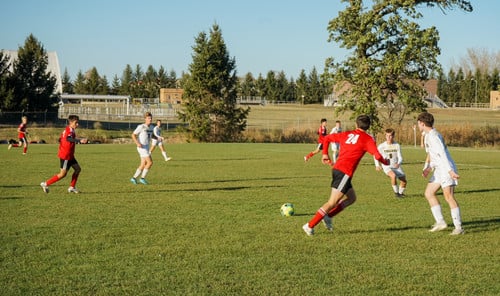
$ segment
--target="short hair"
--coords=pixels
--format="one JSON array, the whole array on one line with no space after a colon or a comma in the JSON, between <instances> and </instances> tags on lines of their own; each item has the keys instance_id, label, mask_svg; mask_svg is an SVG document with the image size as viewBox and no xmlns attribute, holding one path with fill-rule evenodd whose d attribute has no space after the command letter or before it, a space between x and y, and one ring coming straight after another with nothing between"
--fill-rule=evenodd
<instances>
[{"instance_id":1,"label":"short hair","mask_svg":"<svg viewBox=\"0 0 500 296\"><path fill-rule=\"evenodd\" d=\"M162 122L161 119L157 119L156 121L157 123L160 122L161 123Z\"/></svg>"},{"instance_id":2,"label":"short hair","mask_svg":"<svg viewBox=\"0 0 500 296\"><path fill-rule=\"evenodd\" d=\"M395 134L395 130L391 128L387 128L385 131L385 133L390 133L393 137Z\"/></svg>"},{"instance_id":3,"label":"short hair","mask_svg":"<svg viewBox=\"0 0 500 296\"><path fill-rule=\"evenodd\" d=\"M144 118L148 117L152 117L152 113L150 112L145 112L144 117Z\"/></svg>"},{"instance_id":4,"label":"short hair","mask_svg":"<svg viewBox=\"0 0 500 296\"><path fill-rule=\"evenodd\" d=\"M321 121L321 123L326 122L327 122L327 119L326 118L322 118Z\"/></svg>"},{"instance_id":5,"label":"short hair","mask_svg":"<svg viewBox=\"0 0 500 296\"><path fill-rule=\"evenodd\" d=\"M369 129L371 124L371 120L369 116L367 115L359 115L356 120L356 123L357 127L365 131Z\"/></svg>"},{"instance_id":6,"label":"short hair","mask_svg":"<svg viewBox=\"0 0 500 296\"><path fill-rule=\"evenodd\" d=\"M27 120L28 119L26 115L25 115L20 118L23 120Z\"/></svg>"},{"instance_id":7,"label":"short hair","mask_svg":"<svg viewBox=\"0 0 500 296\"><path fill-rule=\"evenodd\" d=\"M432 114L427 112L423 112L419 114L417 118L417 121L423 122L425 126L429 127L433 127L434 123L434 118Z\"/></svg>"},{"instance_id":8,"label":"short hair","mask_svg":"<svg viewBox=\"0 0 500 296\"><path fill-rule=\"evenodd\" d=\"M79 116L77 115L69 115L68 120L68 121L73 122L73 121L77 121L79 120Z\"/></svg>"}]
</instances>

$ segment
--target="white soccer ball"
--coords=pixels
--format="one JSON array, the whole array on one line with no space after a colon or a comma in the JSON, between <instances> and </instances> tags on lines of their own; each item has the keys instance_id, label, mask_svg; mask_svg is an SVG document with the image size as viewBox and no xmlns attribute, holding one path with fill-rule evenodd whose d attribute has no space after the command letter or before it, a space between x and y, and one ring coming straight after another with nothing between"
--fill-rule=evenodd
<instances>
[{"instance_id":1,"label":"white soccer ball","mask_svg":"<svg viewBox=\"0 0 500 296\"><path fill-rule=\"evenodd\" d=\"M293 216L294 214L294 205L291 203L286 203L281 206L280 211L281 215L285 217Z\"/></svg>"}]
</instances>

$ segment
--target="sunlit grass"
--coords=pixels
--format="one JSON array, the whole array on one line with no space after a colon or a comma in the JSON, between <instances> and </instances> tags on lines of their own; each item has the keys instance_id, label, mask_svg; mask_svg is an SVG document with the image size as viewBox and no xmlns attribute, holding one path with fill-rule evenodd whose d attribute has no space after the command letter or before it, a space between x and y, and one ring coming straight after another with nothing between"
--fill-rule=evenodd
<instances>
[{"instance_id":1,"label":"sunlit grass","mask_svg":"<svg viewBox=\"0 0 500 296\"><path fill-rule=\"evenodd\" d=\"M334 232L330 233L319 224L314 237L305 236L301 227L327 198L331 176L328 168L320 164L318 155L305 165L302 157L315 145L287 144L184 144L166 145L172 161L164 162L159 152L154 153L155 163L148 177L149 186L133 185L128 181L140 161L133 145L78 145L76 155L83 169L78 184L81 194L67 194L69 176L52 186L49 194L42 193L39 183L58 172L57 145L31 145L28 155L22 155L20 149L7 150L5 145L0 145L0 220L2 227L0 231L0 283L3 295L309 295L495 295L500 291L498 279L500 205L498 176L500 172L500 152L493 150L452 149L461 177L456 196L461 205L466 235L451 238L449 230L432 234L427 231L433 220L427 203L422 195L426 182L420 175L424 153L421 149L405 146L403 152L409 183L407 198L398 201L393 197L387 177L374 169L373 160L368 156L362 161L354 179L358 201L334 219ZM296 215L288 218L280 217L279 208L285 201L295 204ZM443 204L444 215L451 225L448 205Z\"/></svg>"}]
</instances>

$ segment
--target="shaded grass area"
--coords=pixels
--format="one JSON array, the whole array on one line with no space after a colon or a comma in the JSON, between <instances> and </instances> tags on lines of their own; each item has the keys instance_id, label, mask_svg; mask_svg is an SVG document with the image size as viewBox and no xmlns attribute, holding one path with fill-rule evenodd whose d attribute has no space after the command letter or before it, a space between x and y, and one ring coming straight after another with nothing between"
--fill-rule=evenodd
<instances>
[{"instance_id":1,"label":"shaded grass area","mask_svg":"<svg viewBox=\"0 0 500 296\"><path fill-rule=\"evenodd\" d=\"M448 236L451 230L432 234L427 231L433 222L429 207L422 195L426 182L420 175L424 153L421 149L404 146L405 168L409 182L406 199L393 199L388 178L374 169L373 160L368 156L362 161L353 182L358 194L358 201L335 218L333 234L319 225L314 237L307 237L301 229L329 195L330 169L320 164L318 155L305 164L301 158L316 145L290 144L173 144L166 147L173 161L164 162L159 152L154 153L155 163L148 177L149 186L133 185L128 181L140 161L133 145L78 145L76 155L83 169L78 184L81 194L67 194L69 176L52 186L49 194L43 193L38 184L58 171L57 145L31 145L28 155L21 155L21 150L0 149L0 158L4 169L0 171L0 232L1 254L0 284L4 295L179 295L327 295L491 295L499 293L498 275L500 208L498 176L500 172L499 151L464 149L451 149L462 177L456 194L461 206L466 234L458 237ZM288 218L280 217L279 208L285 201L295 204L296 215ZM452 224L446 203L443 207L445 218Z\"/></svg>"}]
</instances>

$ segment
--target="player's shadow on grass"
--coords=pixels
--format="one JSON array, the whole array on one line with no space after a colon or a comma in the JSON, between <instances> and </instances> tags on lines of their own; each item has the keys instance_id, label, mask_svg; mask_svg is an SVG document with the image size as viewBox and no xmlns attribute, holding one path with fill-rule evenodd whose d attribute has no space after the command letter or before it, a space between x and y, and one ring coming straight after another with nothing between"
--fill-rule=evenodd
<instances>
[{"instance_id":1,"label":"player's shadow on grass","mask_svg":"<svg viewBox=\"0 0 500 296\"><path fill-rule=\"evenodd\" d=\"M485 188L483 189L466 190L462 191L458 190L454 193L459 194L463 193L466 194L481 193L485 192L489 192L500 191L500 188ZM469 195L468 197L470 197Z\"/></svg>"},{"instance_id":2,"label":"player's shadow on grass","mask_svg":"<svg viewBox=\"0 0 500 296\"><path fill-rule=\"evenodd\" d=\"M490 218L474 220L470 221L464 221L462 224L466 232L478 232L495 231L500 229L500 217L493 217L495 218Z\"/></svg>"}]
</instances>

